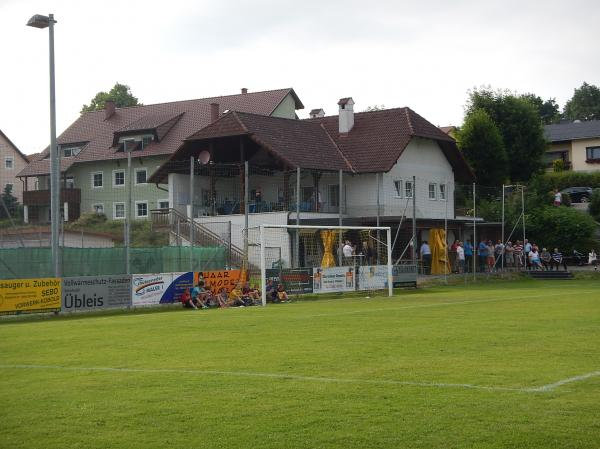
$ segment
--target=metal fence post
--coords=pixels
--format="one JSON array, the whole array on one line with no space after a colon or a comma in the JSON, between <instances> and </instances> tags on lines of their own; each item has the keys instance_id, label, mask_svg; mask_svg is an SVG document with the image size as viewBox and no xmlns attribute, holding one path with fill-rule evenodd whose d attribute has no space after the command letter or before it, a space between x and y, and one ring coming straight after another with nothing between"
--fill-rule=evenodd
<instances>
[{"instance_id":1,"label":"metal fence post","mask_svg":"<svg viewBox=\"0 0 600 449\"><path fill-rule=\"evenodd\" d=\"M300 194L301 168L297 166L296 183L296 225L300 226ZM299 233L299 229L295 229L295 251L296 267L300 269L300 263L299 244L300 238Z\"/></svg>"},{"instance_id":2,"label":"metal fence post","mask_svg":"<svg viewBox=\"0 0 600 449\"><path fill-rule=\"evenodd\" d=\"M193 255L194 239L194 170L194 157L190 155L190 206L189 229L189 235L190 267L190 271L194 271Z\"/></svg>"}]
</instances>

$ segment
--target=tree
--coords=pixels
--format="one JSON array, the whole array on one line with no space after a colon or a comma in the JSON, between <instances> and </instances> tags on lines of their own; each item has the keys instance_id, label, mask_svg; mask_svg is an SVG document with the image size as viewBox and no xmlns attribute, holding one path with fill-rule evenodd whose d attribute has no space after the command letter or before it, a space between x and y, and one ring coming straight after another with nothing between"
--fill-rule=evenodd
<instances>
[{"instance_id":1,"label":"tree","mask_svg":"<svg viewBox=\"0 0 600 449\"><path fill-rule=\"evenodd\" d=\"M18 200L12 193L12 185L6 184L3 192L0 197L0 218L9 218L9 213L14 219L19 213L19 205Z\"/></svg>"},{"instance_id":2,"label":"tree","mask_svg":"<svg viewBox=\"0 0 600 449\"><path fill-rule=\"evenodd\" d=\"M98 92L88 105L84 104L81 110L81 113L95 111L104 109L106 101L110 100L114 101L116 107L121 107L141 105L136 97L132 94L129 86L117 82L108 93L103 91Z\"/></svg>"},{"instance_id":3,"label":"tree","mask_svg":"<svg viewBox=\"0 0 600 449\"><path fill-rule=\"evenodd\" d=\"M502 139L501 133L486 111L482 109L475 109L467 116L462 128L458 131L457 138L458 145L463 154L472 167L479 182L494 186L502 184L508 178L508 160Z\"/></svg>"},{"instance_id":4,"label":"tree","mask_svg":"<svg viewBox=\"0 0 600 449\"><path fill-rule=\"evenodd\" d=\"M508 158L509 175L512 181L527 181L535 174L541 171L543 167L542 158L547 146L540 116L536 108L527 100L507 91L498 90L494 91L489 88L474 89L470 94L466 109L467 115L478 109L485 110L489 116L499 129Z\"/></svg>"},{"instance_id":5,"label":"tree","mask_svg":"<svg viewBox=\"0 0 600 449\"><path fill-rule=\"evenodd\" d=\"M537 110L543 124L546 125L557 123L561 117L559 110L559 106L553 97L544 101L541 97L531 93L520 96L534 106Z\"/></svg>"},{"instance_id":6,"label":"tree","mask_svg":"<svg viewBox=\"0 0 600 449\"><path fill-rule=\"evenodd\" d=\"M379 105L375 104L367 107L363 112L369 112L376 111L380 111L385 109L385 105L383 104Z\"/></svg>"},{"instance_id":7,"label":"tree","mask_svg":"<svg viewBox=\"0 0 600 449\"><path fill-rule=\"evenodd\" d=\"M572 97L565 105L563 113L564 118L572 120L600 120L600 90L597 86L588 84L585 81L580 88L576 88Z\"/></svg>"},{"instance_id":8,"label":"tree","mask_svg":"<svg viewBox=\"0 0 600 449\"><path fill-rule=\"evenodd\" d=\"M544 206L533 210L526 218L529 240L535 242L539 245L548 248L558 247L563 253L572 251L574 249L582 250L590 246L596 226L593 219L588 215L572 208L564 207Z\"/></svg>"}]
</instances>

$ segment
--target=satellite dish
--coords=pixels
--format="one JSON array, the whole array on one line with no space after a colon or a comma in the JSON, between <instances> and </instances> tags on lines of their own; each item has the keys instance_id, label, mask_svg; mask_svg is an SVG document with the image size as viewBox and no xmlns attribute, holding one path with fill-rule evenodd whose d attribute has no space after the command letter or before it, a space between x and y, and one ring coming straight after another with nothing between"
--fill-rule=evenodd
<instances>
[{"instance_id":1,"label":"satellite dish","mask_svg":"<svg viewBox=\"0 0 600 449\"><path fill-rule=\"evenodd\" d=\"M207 164L210 160L211 155L209 154L211 153L205 150L204 149L198 156L198 160L199 164L203 165Z\"/></svg>"}]
</instances>

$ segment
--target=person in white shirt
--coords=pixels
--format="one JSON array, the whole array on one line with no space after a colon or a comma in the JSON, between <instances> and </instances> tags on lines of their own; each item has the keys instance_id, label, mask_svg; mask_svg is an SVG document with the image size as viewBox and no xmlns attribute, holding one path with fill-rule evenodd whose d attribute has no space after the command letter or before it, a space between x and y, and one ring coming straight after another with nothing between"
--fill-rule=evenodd
<instances>
[{"instance_id":1,"label":"person in white shirt","mask_svg":"<svg viewBox=\"0 0 600 449\"><path fill-rule=\"evenodd\" d=\"M554 206L560 206L562 202L562 195L560 191L556 190L555 192L554 199Z\"/></svg>"},{"instance_id":2,"label":"person in white shirt","mask_svg":"<svg viewBox=\"0 0 600 449\"><path fill-rule=\"evenodd\" d=\"M344 255L344 264L347 265L352 265L353 263L352 259L353 253L353 249L350 243L351 242L347 240L344 245L342 249L343 257Z\"/></svg>"},{"instance_id":3,"label":"person in white shirt","mask_svg":"<svg viewBox=\"0 0 600 449\"><path fill-rule=\"evenodd\" d=\"M465 264L465 254L464 249L461 242L458 242L457 246L456 247L457 260L458 264L458 270L461 275L464 272Z\"/></svg>"},{"instance_id":4,"label":"person in white shirt","mask_svg":"<svg viewBox=\"0 0 600 449\"><path fill-rule=\"evenodd\" d=\"M423 273L426 274L430 274L431 266L431 251L427 241L423 241L423 242L420 249L420 254L422 262L423 268Z\"/></svg>"}]
</instances>

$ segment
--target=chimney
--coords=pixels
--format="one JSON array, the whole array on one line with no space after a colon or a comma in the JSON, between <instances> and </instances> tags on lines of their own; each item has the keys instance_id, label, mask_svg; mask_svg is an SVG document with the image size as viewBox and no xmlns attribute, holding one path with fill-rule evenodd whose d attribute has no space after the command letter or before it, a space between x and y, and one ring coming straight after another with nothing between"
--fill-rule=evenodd
<instances>
[{"instance_id":1,"label":"chimney","mask_svg":"<svg viewBox=\"0 0 600 449\"><path fill-rule=\"evenodd\" d=\"M241 88L241 92L242 94L246 94L248 93L248 89L246 88Z\"/></svg>"},{"instance_id":2,"label":"chimney","mask_svg":"<svg viewBox=\"0 0 600 449\"><path fill-rule=\"evenodd\" d=\"M321 118L325 116L325 112L322 108L318 108L310 111L309 116L310 114L310 118Z\"/></svg>"},{"instance_id":3,"label":"chimney","mask_svg":"<svg viewBox=\"0 0 600 449\"><path fill-rule=\"evenodd\" d=\"M355 101L350 97L340 99L338 103L339 107L339 115L338 119L339 123L339 132L341 135L345 135L349 133L353 127L354 123L354 117L353 106Z\"/></svg>"},{"instance_id":4,"label":"chimney","mask_svg":"<svg viewBox=\"0 0 600 449\"><path fill-rule=\"evenodd\" d=\"M211 117L210 122L212 123L219 119L219 103L211 103L210 106L210 113Z\"/></svg>"},{"instance_id":5,"label":"chimney","mask_svg":"<svg viewBox=\"0 0 600 449\"><path fill-rule=\"evenodd\" d=\"M105 120L107 120L111 118L115 113L115 105L114 101L110 100L106 100L105 103Z\"/></svg>"}]
</instances>

